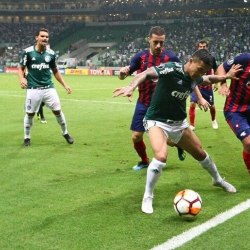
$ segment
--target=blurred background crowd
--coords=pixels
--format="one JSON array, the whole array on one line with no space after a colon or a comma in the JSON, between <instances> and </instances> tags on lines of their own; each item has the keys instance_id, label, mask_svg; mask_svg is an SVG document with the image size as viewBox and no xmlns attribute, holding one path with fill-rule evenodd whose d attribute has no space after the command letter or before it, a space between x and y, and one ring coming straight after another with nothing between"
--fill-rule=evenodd
<instances>
[{"instance_id":1,"label":"blurred background crowd","mask_svg":"<svg viewBox=\"0 0 250 250\"><path fill-rule=\"evenodd\" d=\"M105 66L120 67L128 64L132 56L140 50L148 47L147 37L150 27L157 25L163 26L167 32L166 47L175 51L183 62L195 51L195 44L202 39L209 41L209 49L219 63L239 53L250 51L250 41L249 37L250 25L250 3L246 0L142 0L138 1L132 0L109 0L79 1L69 0L63 1L57 0L51 1L45 0L41 2L37 0L13 1L2 0L0 4L0 66L14 66L18 63L21 50L34 43L34 37L36 30L42 27L48 28L50 32L50 45L58 54L58 58L77 58L78 66L95 67Z\"/></svg>"}]
</instances>

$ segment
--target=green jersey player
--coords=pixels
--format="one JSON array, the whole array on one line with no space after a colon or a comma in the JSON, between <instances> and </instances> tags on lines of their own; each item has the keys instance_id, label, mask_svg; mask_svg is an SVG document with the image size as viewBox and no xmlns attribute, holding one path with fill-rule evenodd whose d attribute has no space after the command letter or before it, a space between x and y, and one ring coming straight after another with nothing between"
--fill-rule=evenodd
<instances>
[{"instance_id":1,"label":"green jersey player","mask_svg":"<svg viewBox=\"0 0 250 250\"><path fill-rule=\"evenodd\" d=\"M26 110L26 114L24 118L24 146L30 146L31 142L31 129L33 122L34 115L38 110L43 101L49 109L50 108L55 115L58 123L61 126L62 134L69 144L73 144L74 140L68 133L65 117L62 111L59 97L52 81L51 71L52 71L56 79L66 90L69 95L73 91L65 82L57 68L55 52L48 47L49 33L48 29L41 28L36 34L35 38L36 40L36 44L25 49L22 53L18 75L19 75L20 83L21 88L26 89L26 102L25 106Z\"/></svg>"},{"instance_id":2,"label":"green jersey player","mask_svg":"<svg viewBox=\"0 0 250 250\"><path fill-rule=\"evenodd\" d=\"M234 65L230 71L225 75L221 76L209 75L204 75L212 66L212 57L206 49L202 49L195 52L186 64L182 65L178 63L167 63L156 67L152 67L139 74L134 78L129 86L116 89L113 96L128 96L131 102L133 92L138 85L142 83L145 79L154 79L159 78L148 110L144 120L144 125L149 137L154 156L148 168L147 173L146 185L141 208L144 213L153 213L153 191L156 183L162 173L162 169L166 164L168 154L166 141L168 137L179 146L194 157L211 176L214 185L222 188L226 191L232 193L236 192L236 188L223 179L219 173L215 164L206 151L203 149L200 141L196 134L191 130L186 119L186 100L194 89L196 85L203 84L210 84L215 82L222 81L228 78L235 78L235 74L241 70L239 65ZM200 105L206 110L209 104L200 96Z\"/></svg>"}]
</instances>

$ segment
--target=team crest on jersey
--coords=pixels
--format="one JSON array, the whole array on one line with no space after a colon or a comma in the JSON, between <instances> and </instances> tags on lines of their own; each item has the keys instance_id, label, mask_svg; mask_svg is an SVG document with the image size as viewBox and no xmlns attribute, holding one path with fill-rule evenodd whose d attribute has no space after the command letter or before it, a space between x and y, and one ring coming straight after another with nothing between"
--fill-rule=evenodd
<instances>
[{"instance_id":1,"label":"team crest on jersey","mask_svg":"<svg viewBox=\"0 0 250 250\"><path fill-rule=\"evenodd\" d=\"M227 59L227 64L230 65L232 65L234 61L234 59L229 59L228 61Z\"/></svg>"},{"instance_id":2,"label":"team crest on jersey","mask_svg":"<svg viewBox=\"0 0 250 250\"><path fill-rule=\"evenodd\" d=\"M46 57L45 55L45 62L47 62L47 63L51 61L51 57L47 55Z\"/></svg>"}]
</instances>

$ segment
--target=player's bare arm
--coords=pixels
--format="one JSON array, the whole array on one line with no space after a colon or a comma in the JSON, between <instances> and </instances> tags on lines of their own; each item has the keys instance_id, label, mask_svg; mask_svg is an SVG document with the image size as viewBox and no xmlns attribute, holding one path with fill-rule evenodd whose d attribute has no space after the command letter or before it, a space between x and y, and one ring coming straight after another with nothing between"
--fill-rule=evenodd
<instances>
[{"instance_id":1,"label":"player's bare arm","mask_svg":"<svg viewBox=\"0 0 250 250\"><path fill-rule=\"evenodd\" d=\"M220 84L220 88L218 92L220 95L224 96L228 96L230 93L230 91L227 85L227 81L222 81ZM223 66L223 64L221 64L218 68L216 72L216 74L221 75L226 74L226 72Z\"/></svg>"},{"instance_id":2,"label":"player's bare arm","mask_svg":"<svg viewBox=\"0 0 250 250\"><path fill-rule=\"evenodd\" d=\"M237 65L232 65L231 69L225 74L223 75L205 75L201 78L203 78L203 84L210 84L220 82L222 81L223 82L227 80L227 79L231 79L238 80L238 78L236 76L237 73L241 71L242 71L241 65L239 64L235 64Z\"/></svg>"},{"instance_id":3,"label":"player's bare arm","mask_svg":"<svg viewBox=\"0 0 250 250\"><path fill-rule=\"evenodd\" d=\"M53 72L54 75L57 81L64 87L68 94L72 93L72 89L66 84L59 70L58 69L54 69Z\"/></svg>"},{"instance_id":4,"label":"player's bare arm","mask_svg":"<svg viewBox=\"0 0 250 250\"><path fill-rule=\"evenodd\" d=\"M25 76L25 67L19 67L18 72L19 79L21 88L24 89L28 88L27 87L27 80Z\"/></svg>"},{"instance_id":5,"label":"player's bare arm","mask_svg":"<svg viewBox=\"0 0 250 250\"><path fill-rule=\"evenodd\" d=\"M209 102L204 99L197 85L194 89L194 92L197 97L197 103L200 109L202 110L202 109L206 112L208 109L210 105Z\"/></svg>"},{"instance_id":6,"label":"player's bare arm","mask_svg":"<svg viewBox=\"0 0 250 250\"><path fill-rule=\"evenodd\" d=\"M152 67L141 73L136 75L132 81L128 86L118 88L113 91L113 97L121 96L126 97L126 95L129 99L129 101L132 101L132 96L135 89L148 78L150 79L159 77L153 67Z\"/></svg>"}]
</instances>

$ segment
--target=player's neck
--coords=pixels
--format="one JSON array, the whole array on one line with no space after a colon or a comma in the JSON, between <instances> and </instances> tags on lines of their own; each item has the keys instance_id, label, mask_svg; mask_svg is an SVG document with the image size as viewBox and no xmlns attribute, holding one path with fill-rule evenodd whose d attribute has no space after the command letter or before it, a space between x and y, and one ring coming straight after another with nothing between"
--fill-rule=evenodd
<instances>
[{"instance_id":1,"label":"player's neck","mask_svg":"<svg viewBox=\"0 0 250 250\"><path fill-rule=\"evenodd\" d=\"M46 49L47 48L38 44L36 44L35 47L36 51L40 52L41 53L45 51Z\"/></svg>"}]
</instances>

